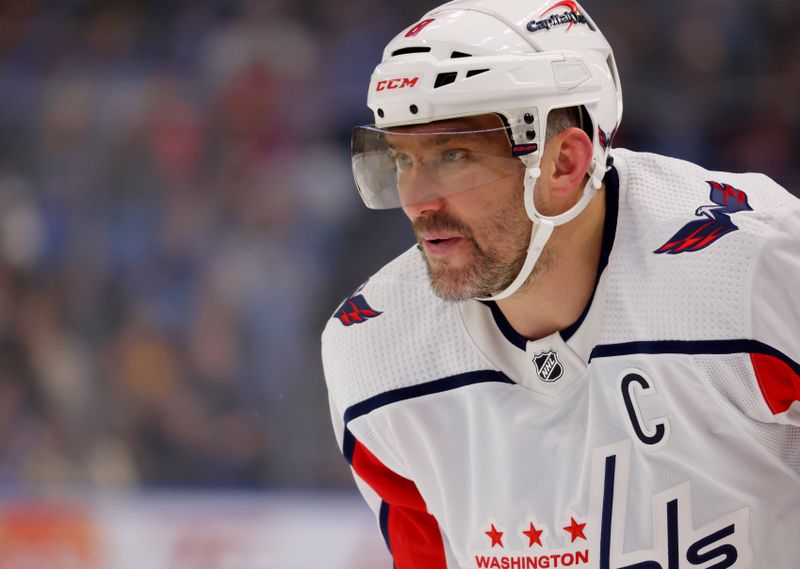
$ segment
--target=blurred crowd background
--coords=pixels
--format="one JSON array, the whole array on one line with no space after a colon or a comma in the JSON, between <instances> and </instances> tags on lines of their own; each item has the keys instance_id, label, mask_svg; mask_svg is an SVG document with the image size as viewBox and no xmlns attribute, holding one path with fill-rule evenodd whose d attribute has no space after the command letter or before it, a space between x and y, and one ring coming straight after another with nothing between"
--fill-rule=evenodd
<instances>
[{"instance_id":1,"label":"blurred crowd background","mask_svg":"<svg viewBox=\"0 0 800 569\"><path fill-rule=\"evenodd\" d=\"M350 479L331 432L319 355L319 333L340 300L391 257L411 245L411 235L399 213L371 213L361 206L350 176L348 143L351 126L372 122L364 102L369 76L386 42L434 5L434 1L221 0L169 1L12 0L0 2L0 490L44 492L66 488L222 488L351 487ZM614 46L623 82L626 109L616 145L679 156L718 169L763 171L797 193L800 187L800 3L784 0L681 0L662 2L586 0L585 5Z\"/></svg>"}]
</instances>

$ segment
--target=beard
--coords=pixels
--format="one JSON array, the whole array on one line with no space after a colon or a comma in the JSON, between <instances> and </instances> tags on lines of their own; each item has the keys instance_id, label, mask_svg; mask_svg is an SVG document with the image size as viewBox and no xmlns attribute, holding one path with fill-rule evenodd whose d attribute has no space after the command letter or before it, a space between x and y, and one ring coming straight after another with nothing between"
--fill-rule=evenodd
<instances>
[{"instance_id":1,"label":"beard","mask_svg":"<svg viewBox=\"0 0 800 569\"><path fill-rule=\"evenodd\" d=\"M454 302L475 298L489 297L507 288L515 279L523 267L530 241L532 225L522 207L513 207L509 204L481 220L474 230L456 217L442 212L415 219L412 224L417 240L419 249L425 261L430 282L434 293L443 300ZM461 235L469 248L468 260L461 267L446 259L431 259L425 254L420 234L425 231L454 231ZM545 270L548 263L547 255L543 254L522 288L528 287L535 276ZM480 243L475 235L480 235Z\"/></svg>"}]
</instances>

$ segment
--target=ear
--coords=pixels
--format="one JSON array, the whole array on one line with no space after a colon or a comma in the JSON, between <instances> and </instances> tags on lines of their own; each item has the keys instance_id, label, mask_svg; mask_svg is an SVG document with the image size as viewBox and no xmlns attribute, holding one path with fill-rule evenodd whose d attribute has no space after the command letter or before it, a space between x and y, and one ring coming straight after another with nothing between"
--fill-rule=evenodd
<instances>
[{"instance_id":1,"label":"ear","mask_svg":"<svg viewBox=\"0 0 800 569\"><path fill-rule=\"evenodd\" d=\"M572 127L563 131L551 139L543 157L546 161L542 170L542 175L546 177L546 183L553 199L568 199L579 192L584 186L588 170L591 163L593 152L592 142L586 133L580 128Z\"/></svg>"}]
</instances>

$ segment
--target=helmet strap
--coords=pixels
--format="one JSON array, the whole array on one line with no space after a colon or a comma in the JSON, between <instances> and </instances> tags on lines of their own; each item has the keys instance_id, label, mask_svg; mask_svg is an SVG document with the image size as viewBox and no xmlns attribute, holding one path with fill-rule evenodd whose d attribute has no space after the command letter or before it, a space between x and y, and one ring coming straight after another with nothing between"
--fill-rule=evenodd
<instances>
[{"instance_id":1,"label":"helmet strap","mask_svg":"<svg viewBox=\"0 0 800 569\"><path fill-rule=\"evenodd\" d=\"M537 211L535 204L535 184L542 172L539 167L527 167L524 182L524 196L526 212L533 225L531 232L531 236L524 263L519 273L509 286L497 294L490 297L476 299L484 301L496 301L506 299L518 291L532 273L539 258L555 227L565 224L577 217L586 207L602 185L605 168L601 167L600 161L594 160L589 171L589 178L584 186L581 197L578 202L566 211L556 216L546 216Z\"/></svg>"}]
</instances>

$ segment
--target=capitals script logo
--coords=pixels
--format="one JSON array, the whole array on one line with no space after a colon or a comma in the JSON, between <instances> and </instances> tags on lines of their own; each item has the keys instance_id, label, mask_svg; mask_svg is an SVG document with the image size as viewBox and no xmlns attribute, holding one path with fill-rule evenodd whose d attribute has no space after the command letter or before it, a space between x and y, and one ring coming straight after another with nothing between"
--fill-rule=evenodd
<instances>
[{"instance_id":1,"label":"capitals script logo","mask_svg":"<svg viewBox=\"0 0 800 569\"><path fill-rule=\"evenodd\" d=\"M363 295L359 294L364 288L367 283L363 283L353 294L346 298L333 315L345 326L348 327L357 324L363 323L370 319L380 316L382 312L377 311L371 307Z\"/></svg>"},{"instance_id":2,"label":"capitals script logo","mask_svg":"<svg viewBox=\"0 0 800 569\"><path fill-rule=\"evenodd\" d=\"M532 20L526 25L528 32L537 32L543 30L549 30L554 27L567 25L566 31L568 32L574 24L589 25L586 17L580 14L578 4L573 0L562 0L549 8L542 13L539 20ZM566 12L559 14L553 14L548 17L544 16L560 8L566 8Z\"/></svg>"},{"instance_id":3,"label":"capitals script logo","mask_svg":"<svg viewBox=\"0 0 800 569\"><path fill-rule=\"evenodd\" d=\"M711 189L710 194L710 200L716 205L705 205L698 208L695 213L700 219L689 222L654 253L659 254L663 253L676 254L687 252L693 252L706 248L725 235L739 229L731 220L730 215L740 212L753 210L748 201L747 195L742 191L727 184L708 180Z\"/></svg>"},{"instance_id":4,"label":"capitals script logo","mask_svg":"<svg viewBox=\"0 0 800 569\"><path fill-rule=\"evenodd\" d=\"M695 525L691 482L685 482L652 496L652 548L637 551L623 545L626 537L628 492L630 484L632 442L628 440L596 449L593 454L589 510L584 517L572 511L552 521L556 523L548 525L532 514L518 519L489 519L477 530L473 543L479 546L470 551L475 569L546 569L572 567L583 569L674 569L689 567L708 569L752 569L753 551L749 541L750 513L747 507L736 510L701 525Z\"/></svg>"}]
</instances>

